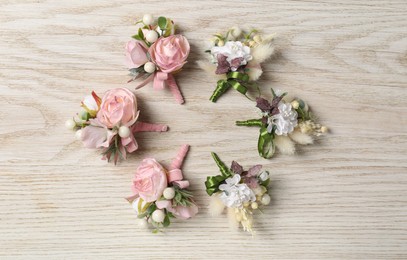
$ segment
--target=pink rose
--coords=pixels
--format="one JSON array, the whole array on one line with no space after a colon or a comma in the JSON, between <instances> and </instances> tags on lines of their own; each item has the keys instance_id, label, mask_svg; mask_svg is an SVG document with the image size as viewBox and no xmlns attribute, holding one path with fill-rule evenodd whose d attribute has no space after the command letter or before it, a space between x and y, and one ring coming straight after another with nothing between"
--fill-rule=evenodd
<instances>
[{"instance_id":1,"label":"pink rose","mask_svg":"<svg viewBox=\"0 0 407 260\"><path fill-rule=\"evenodd\" d=\"M181 35L172 35L168 37L161 37L150 47L149 52L152 61L159 67L162 72L169 73L173 72L182 68L185 63L190 51L190 46L187 39Z\"/></svg>"},{"instance_id":2,"label":"pink rose","mask_svg":"<svg viewBox=\"0 0 407 260\"><path fill-rule=\"evenodd\" d=\"M97 114L97 118L100 123L104 125L108 128L112 128L116 126L123 126L121 125L129 126L133 125L137 119L138 115L137 106L136 96L132 92L125 88L117 88L108 91L104 94L100 108Z\"/></svg>"},{"instance_id":3,"label":"pink rose","mask_svg":"<svg viewBox=\"0 0 407 260\"><path fill-rule=\"evenodd\" d=\"M129 69L136 68L137 68L143 65L148 61L147 56L146 54L148 49L144 43L140 41L139 41L132 40L127 43L125 48L126 54L126 62Z\"/></svg>"},{"instance_id":4,"label":"pink rose","mask_svg":"<svg viewBox=\"0 0 407 260\"><path fill-rule=\"evenodd\" d=\"M158 200L162 195L164 190L167 186L167 178L165 169L154 159L148 158L142 161L140 165L137 169L133 181L133 185L132 189L134 193L139 195L144 201L148 202L152 202Z\"/></svg>"}]
</instances>

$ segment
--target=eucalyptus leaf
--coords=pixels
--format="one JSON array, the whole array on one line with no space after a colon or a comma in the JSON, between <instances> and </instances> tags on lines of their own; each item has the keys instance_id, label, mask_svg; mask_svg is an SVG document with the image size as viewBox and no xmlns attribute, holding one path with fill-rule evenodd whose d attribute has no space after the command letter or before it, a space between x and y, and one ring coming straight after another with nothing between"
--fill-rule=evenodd
<instances>
[{"instance_id":1,"label":"eucalyptus leaf","mask_svg":"<svg viewBox=\"0 0 407 260\"><path fill-rule=\"evenodd\" d=\"M170 224L170 219L168 215L166 215L163 222L163 227L168 227Z\"/></svg>"},{"instance_id":2,"label":"eucalyptus leaf","mask_svg":"<svg viewBox=\"0 0 407 260\"><path fill-rule=\"evenodd\" d=\"M134 39L142 41L143 39L138 36L140 35L133 35L132 38L134 38Z\"/></svg>"},{"instance_id":3,"label":"eucalyptus leaf","mask_svg":"<svg viewBox=\"0 0 407 260\"><path fill-rule=\"evenodd\" d=\"M147 214L151 214L155 211L157 207L156 204L152 203L154 204L152 204L147 208L146 212Z\"/></svg>"},{"instance_id":4,"label":"eucalyptus leaf","mask_svg":"<svg viewBox=\"0 0 407 260\"><path fill-rule=\"evenodd\" d=\"M158 26L159 26L161 30L165 30L167 26L167 19L166 17L162 17L162 16L158 18Z\"/></svg>"},{"instance_id":5,"label":"eucalyptus leaf","mask_svg":"<svg viewBox=\"0 0 407 260\"><path fill-rule=\"evenodd\" d=\"M142 40L144 40L144 36L143 32L141 28L139 28L138 33L139 38Z\"/></svg>"}]
</instances>

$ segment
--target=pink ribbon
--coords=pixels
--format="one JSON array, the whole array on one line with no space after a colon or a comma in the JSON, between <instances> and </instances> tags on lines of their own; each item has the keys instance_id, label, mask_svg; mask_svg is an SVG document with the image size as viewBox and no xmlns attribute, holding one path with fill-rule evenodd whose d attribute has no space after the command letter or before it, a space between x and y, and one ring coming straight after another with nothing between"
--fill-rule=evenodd
<instances>
[{"instance_id":1,"label":"pink ribbon","mask_svg":"<svg viewBox=\"0 0 407 260\"><path fill-rule=\"evenodd\" d=\"M179 104L183 104L184 100L177 84L173 75L165 72L158 71L152 74L136 87L136 89L142 88L150 82L153 81L153 88L156 90L161 90L165 88L165 85L167 85L176 100Z\"/></svg>"},{"instance_id":2,"label":"pink ribbon","mask_svg":"<svg viewBox=\"0 0 407 260\"><path fill-rule=\"evenodd\" d=\"M189 187L189 181L187 180L183 180L183 175L181 170L179 169L173 169L168 172L168 182L171 183L175 184L181 188L182 189Z\"/></svg>"}]
</instances>

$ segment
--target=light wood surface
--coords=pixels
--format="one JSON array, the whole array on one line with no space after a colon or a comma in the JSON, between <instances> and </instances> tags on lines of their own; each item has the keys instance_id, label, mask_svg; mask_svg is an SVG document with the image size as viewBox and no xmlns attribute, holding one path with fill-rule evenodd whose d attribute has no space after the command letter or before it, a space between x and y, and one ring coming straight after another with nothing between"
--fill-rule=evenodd
<instances>
[{"instance_id":1,"label":"light wood surface","mask_svg":"<svg viewBox=\"0 0 407 260\"><path fill-rule=\"evenodd\" d=\"M112 1L105 0L35 1L1 0L0 5L0 233L0 258L107 259L407 259L407 253L407 24L407 4L405 0L393 1L350 0L346 1ZM116 167L100 160L99 152L85 149L64 126L64 121L78 111L80 100L92 90L102 93L107 89L126 86L132 89L135 84L127 84L127 71L123 64L123 46L135 30L134 21L145 13L172 17L193 46L190 61L177 79L187 102L184 106L177 105L168 91L155 92L148 86L137 92L144 120L169 124L169 133L142 133L138 138L141 149ZM204 58L205 40L213 33L225 30L236 24L260 28L266 33L277 33L277 55L267 64L260 84L264 94L271 87L283 89L307 101L322 123L330 127L332 133L319 139L316 145L299 148L298 155L292 157L279 155L269 161L258 157L256 150L258 130L234 126L234 120L248 119L256 115L253 104L235 92L230 92L213 105L208 99L215 85L214 78L198 68L195 61ZM185 176L191 181L200 209L199 216L189 221L175 221L165 234L154 235L135 226L135 214L123 197L130 195L130 183L134 170L142 158L151 155L165 164L169 162L184 142L192 146L184 168ZM272 172L271 205L255 218L256 236L229 229L226 216L212 218L207 213L209 197L205 194L203 182L206 176L217 174L217 168L210 158L210 151L216 151L226 163L236 160L246 167L261 163Z\"/></svg>"}]
</instances>

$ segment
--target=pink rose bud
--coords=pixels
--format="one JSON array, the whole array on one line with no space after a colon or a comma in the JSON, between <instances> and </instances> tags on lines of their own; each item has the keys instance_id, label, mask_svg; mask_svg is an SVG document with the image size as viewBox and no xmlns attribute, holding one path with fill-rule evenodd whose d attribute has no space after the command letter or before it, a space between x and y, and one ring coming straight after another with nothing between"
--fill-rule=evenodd
<instances>
[{"instance_id":1,"label":"pink rose bud","mask_svg":"<svg viewBox=\"0 0 407 260\"><path fill-rule=\"evenodd\" d=\"M128 69L137 68L143 65L148 61L147 56L146 54L148 49L146 45L142 42L140 41L132 40L127 43L125 48L126 56L126 62Z\"/></svg>"},{"instance_id":2,"label":"pink rose bud","mask_svg":"<svg viewBox=\"0 0 407 260\"><path fill-rule=\"evenodd\" d=\"M162 195L164 190L167 186L167 178L165 169L154 159L148 158L143 160L137 169L133 181L133 185L132 190L142 198L146 202L152 202L158 200Z\"/></svg>"},{"instance_id":3,"label":"pink rose bud","mask_svg":"<svg viewBox=\"0 0 407 260\"><path fill-rule=\"evenodd\" d=\"M104 94L100 108L99 112L97 113L97 117L98 121L110 129L116 126L120 126L124 125L129 126L133 124L137 118L138 114L136 96L132 92L125 88L117 88L108 91Z\"/></svg>"},{"instance_id":4,"label":"pink rose bud","mask_svg":"<svg viewBox=\"0 0 407 260\"><path fill-rule=\"evenodd\" d=\"M168 37L161 37L150 47L149 52L151 59L159 68L162 72L169 73L176 71L182 68L185 63L190 51L190 46L188 40L184 36L180 35L172 35Z\"/></svg>"}]
</instances>

